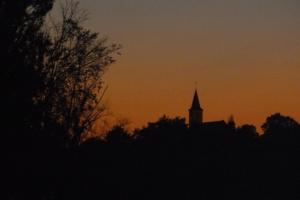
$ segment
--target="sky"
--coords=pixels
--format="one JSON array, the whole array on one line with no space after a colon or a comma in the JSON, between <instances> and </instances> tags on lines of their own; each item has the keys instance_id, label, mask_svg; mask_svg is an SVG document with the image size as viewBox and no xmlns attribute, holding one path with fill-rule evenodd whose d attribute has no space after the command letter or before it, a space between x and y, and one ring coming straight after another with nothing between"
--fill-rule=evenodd
<instances>
[{"instance_id":1,"label":"sky","mask_svg":"<svg viewBox=\"0 0 300 200\"><path fill-rule=\"evenodd\" d=\"M110 42L120 43L123 47L121 56L117 57L117 63L111 66L104 79L109 88L106 94L106 100L111 111L116 118L127 118L131 123L132 128L144 126L150 121L156 121L161 115L188 117L188 110L191 105L196 82L201 105L204 110L204 121L227 120L229 116L233 115L238 125L249 123L260 127L267 117L276 111L300 121L300 0L144 0L79 0L81 8L89 11L89 20L84 24L89 28L104 37L108 37Z\"/></svg>"}]
</instances>

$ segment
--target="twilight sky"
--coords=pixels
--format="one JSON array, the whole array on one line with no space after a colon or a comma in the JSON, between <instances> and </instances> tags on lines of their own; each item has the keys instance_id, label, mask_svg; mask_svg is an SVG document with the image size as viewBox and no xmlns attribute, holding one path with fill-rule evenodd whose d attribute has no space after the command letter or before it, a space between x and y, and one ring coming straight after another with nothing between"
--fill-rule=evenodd
<instances>
[{"instance_id":1,"label":"twilight sky","mask_svg":"<svg viewBox=\"0 0 300 200\"><path fill-rule=\"evenodd\" d=\"M196 81L201 104L204 109L204 121L226 119L233 113L237 124L251 123L259 127L270 113L278 112L291 116L300 122L300 0L294 0L124 0L80 0L81 7L90 13L90 18L86 25L103 36L108 36L112 42L123 44L122 56L117 59L117 63L111 67L105 78L106 82L110 87L106 97L110 108L116 117L126 117L132 122L131 127L139 127L150 121L154 121L163 114L187 117Z\"/></svg>"}]
</instances>

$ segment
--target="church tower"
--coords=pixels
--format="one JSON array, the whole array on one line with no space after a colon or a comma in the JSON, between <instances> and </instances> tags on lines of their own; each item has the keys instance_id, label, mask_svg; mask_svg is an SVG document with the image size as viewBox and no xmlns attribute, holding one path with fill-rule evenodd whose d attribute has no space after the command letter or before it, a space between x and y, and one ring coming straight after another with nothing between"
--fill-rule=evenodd
<instances>
[{"instance_id":1,"label":"church tower","mask_svg":"<svg viewBox=\"0 0 300 200\"><path fill-rule=\"evenodd\" d=\"M191 108L189 110L189 125L190 127L194 127L199 125L203 123L203 109L201 108L197 92L197 90L195 90L194 96Z\"/></svg>"}]
</instances>

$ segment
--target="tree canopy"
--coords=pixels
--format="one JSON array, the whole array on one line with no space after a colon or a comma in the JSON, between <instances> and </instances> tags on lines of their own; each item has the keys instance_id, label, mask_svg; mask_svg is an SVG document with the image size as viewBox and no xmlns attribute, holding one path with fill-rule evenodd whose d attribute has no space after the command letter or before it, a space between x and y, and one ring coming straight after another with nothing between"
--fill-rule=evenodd
<instances>
[{"instance_id":1,"label":"tree canopy","mask_svg":"<svg viewBox=\"0 0 300 200\"><path fill-rule=\"evenodd\" d=\"M20 1L9 1L1 1L0 8L1 37L4 42L0 49L2 57L1 64L1 88L4 95L0 102L5 106L4 110L5 120L5 129L8 135L32 134L47 135L60 140L62 144L66 142L73 145L78 145L83 137L91 128L95 122L103 115L105 108L102 100L106 89L102 78L108 66L115 62L115 55L119 54L120 45L114 44L108 44L107 39L102 37L81 25L86 16L80 10L76 1L68 1L62 6L59 21L47 16L53 5L53 1L30 0Z\"/></svg>"},{"instance_id":2,"label":"tree canopy","mask_svg":"<svg viewBox=\"0 0 300 200\"><path fill-rule=\"evenodd\" d=\"M288 116L281 115L280 113L275 113L267 118L265 123L262 126L262 128L264 132L264 134L268 135L287 134L299 131L300 126L299 123L292 118Z\"/></svg>"}]
</instances>

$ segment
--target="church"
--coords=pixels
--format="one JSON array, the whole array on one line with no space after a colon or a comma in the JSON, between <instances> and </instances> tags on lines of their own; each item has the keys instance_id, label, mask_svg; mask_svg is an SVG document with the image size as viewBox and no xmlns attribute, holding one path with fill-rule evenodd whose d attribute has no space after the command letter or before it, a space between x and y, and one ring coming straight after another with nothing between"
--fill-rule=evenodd
<instances>
[{"instance_id":1,"label":"church","mask_svg":"<svg viewBox=\"0 0 300 200\"><path fill-rule=\"evenodd\" d=\"M192 104L189 110L189 127L192 129L199 128L209 130L214 130L223 128L228 126L224 120L218 121L204 122L203 119L203 108L201 107L197 91L196 89L194 95L193 99Z\"/></svg>"}]
</instances>

